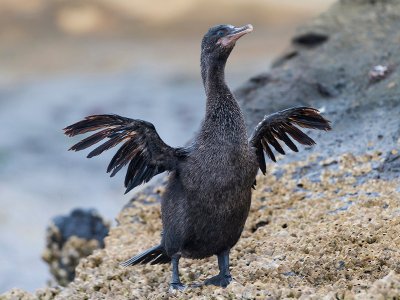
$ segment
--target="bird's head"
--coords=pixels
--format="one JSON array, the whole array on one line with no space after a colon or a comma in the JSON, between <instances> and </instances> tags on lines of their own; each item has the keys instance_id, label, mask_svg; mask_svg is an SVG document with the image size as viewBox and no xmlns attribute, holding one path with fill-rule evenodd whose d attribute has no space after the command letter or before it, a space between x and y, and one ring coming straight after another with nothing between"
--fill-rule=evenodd
<instances>
[{"instance_id":1,"label":"bird's head","mask_svg":"<svg viewBox=\"0 0 400 300\"><path fill-rule=\"evenodd\" d=\"M249 24L242 27L237 27L230 25L218 25L211 28L208 31L204 36L202 42L201 47L202 61L204 58L207 62L214 61L226 61L230 53L234 47L236 42L239 38L253 30L253 26Z\"/></svg>"}]
</instances>

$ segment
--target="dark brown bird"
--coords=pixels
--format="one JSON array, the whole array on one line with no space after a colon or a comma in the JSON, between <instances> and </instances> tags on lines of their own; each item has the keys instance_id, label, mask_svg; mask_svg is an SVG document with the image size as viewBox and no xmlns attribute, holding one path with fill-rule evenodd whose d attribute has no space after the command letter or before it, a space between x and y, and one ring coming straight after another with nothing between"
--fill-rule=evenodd
<instances>
[{"instance_id":1,"label":"dark brown bird","mask_svg":"<svg viewBox=\"0 0 400 300\"><path fill-rule=\"evenodd\" d=\"M249 212L252 190L258 169L266 174L265 152L272 161L276 161L271 147L280 153L285 154L279 141L284 142L292 151L299 151L291 138L303 145L315 145L314 141L297 127L325 130L330 130L329 122L320 115L317 109L306 107L290 108L265 117L254 130L252 136L248 138L244 118L238 103L226 83L224 77L225 64L237 40L242 36L252 31L252 26L235 27L231 25L220 25L210 28L202 40L201 49L201 72L207 100L205 117L198 134L189 147L173 148L164 143L151 123L145 121L127 118L116 115L93 115L64 129L66 135L71 136L94 131L98 131L70 148L78 152L107 138L108 140L89 153L89 158L122 143L106 170L113 176L124 166L128 165L125 181L126 192L143 183L147 182L154 176L165 171L170 173L167 187L161 204L163 232L160 244L122 263L123 266L149 263L156 264L172 262L172 277L170 288L180 290L186 288L179 279L178 264L180 257L200 259L214 255L218 257L219 274L206 280L205 284L226 287L232 279L229 268L229 252L239 239Z\"/></svg>"}]
</instances>

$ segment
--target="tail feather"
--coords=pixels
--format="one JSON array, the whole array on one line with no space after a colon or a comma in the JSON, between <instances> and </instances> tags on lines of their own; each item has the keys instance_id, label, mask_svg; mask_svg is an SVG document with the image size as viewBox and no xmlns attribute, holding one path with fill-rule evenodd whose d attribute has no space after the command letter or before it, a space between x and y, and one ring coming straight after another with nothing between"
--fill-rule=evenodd
<instances>
[{"instance_id":1,"label":"tail feather","mask_svg":"<svg viewBox=\"0 0 400 300\"><path fill-rule=\"evenodd\" d=\"M165 252L164 248L160 245L158 245L147 250L119 264L124 267L126 267L135 265L140 264L144 264L149 263L153 265L156 264L163 264L168 263L172 260L171 259Z\"/></svg>"},{"instance_id":2,"label":"tail feather","mask_svg":"<svg viewBox=\"0 0 400 300\"><path fill-rule=\"evenodd\" d=\"M171 258L169 256L165 255L160 255L157 259L153 260L151 264L153 265L158 264L165 264L170 262L171 260Z\"/></svg>"}]
</instances>

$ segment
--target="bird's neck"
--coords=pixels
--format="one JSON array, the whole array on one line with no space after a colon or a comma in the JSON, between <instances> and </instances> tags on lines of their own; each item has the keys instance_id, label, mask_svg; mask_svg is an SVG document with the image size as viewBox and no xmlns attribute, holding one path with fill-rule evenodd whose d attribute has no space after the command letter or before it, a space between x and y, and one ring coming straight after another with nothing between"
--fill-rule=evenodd
<instances>
[{"instance_id":1,"label":"bird's neck","mask_svg":"<svg viewBox=\"0 0 400 300\"><path fill-rule=\"evenodd\" d=\"M225 69L226 61L216 61L208 62L203 59L201 61L201 73L205 90L208 99L212 95L219 91L227 89L229 90L225 81Z\"/></svg>"},{"instance_id":2,"label":"bird's neck","mask_svg":"<svg viewBox=\"0 0 400 300\"><path fill-rule=\"evenodd\" d=\"M225 70L226 60L208 62L203 59L201 61L201 71L203 82L204 87L207 98L207 112L217 111L223 107L229 108L230 104L231 105L237 106L237 103L232 93L226 83L225 78Z\"/></svg>"},{"instance_id":3,"label":"bird's neck","mask_svg":"<svg viewBox=\"0 0 400 300\"><path fill-rule=\"evenodd\" d=\"M230 90L225 81L224 71L225 67L225 62L220 62L213 64L204 64L202 59L202 75L204 87L207 98L205 119L203 124L204 128L203 129L215 131L222 131L224 135L230 134L238 136L242 136L246 137L246 132L243 115L237 102L233 94ZM222 137L220 133L218 137Z\"/></svg>"}]
</instances>

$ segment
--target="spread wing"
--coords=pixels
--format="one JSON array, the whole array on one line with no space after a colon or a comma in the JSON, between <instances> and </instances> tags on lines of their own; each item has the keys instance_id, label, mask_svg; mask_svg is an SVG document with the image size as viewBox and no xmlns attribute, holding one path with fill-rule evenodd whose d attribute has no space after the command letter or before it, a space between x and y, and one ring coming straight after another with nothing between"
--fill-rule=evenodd
<instances>
[{"instance_id":1,"label":"spread wing","mask_svg":"<svg viewBox=\"0 0 400 300\"><path fill-rule=\"evenodd\" d=\"M94 157L111 148L121 143L122 145L113 157L108 166L107 171L112 177L123 167L129 163L125 179L126 193L135 187L150 180L154 176L165 171L169 171L174 170L178 162L185 154L181 148L173 148L164 143L158 134L153 124L145 121L127 118L116 115L105 114L88 116L83 120L64 128L65 135L73 136L90 132L97 131L97 132L89 136L71 147L69 150L79 151L87 148L107 138L107 140L88 154L88 158Z\"/></svg>"},{"instance_id":2,"label":"spread wing","mask_svg":"<svg viewBox=\"0 0 400 300\"><path fill-rule=\"evenodd\" d=\"M266 171L266 165L263 151L267 154L270 159L276 162L275 156L270 147L271 146L278 152L285 155L285 152L279 142L279 140L285 143L293 151L298 152L298 148L291 139L292 138L302 145L314 145L315 141L299 129L299 127L322 130L326 131L331 129L330 122L320 115L320 113L317 109L306 107L297 107L283 110L265 117L256 127L249 141L250 145L255 147L258 163L261 170L265 175Z\"/></svg>"}]
</instances>

